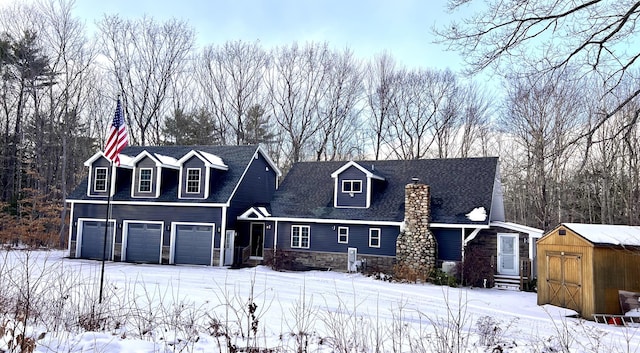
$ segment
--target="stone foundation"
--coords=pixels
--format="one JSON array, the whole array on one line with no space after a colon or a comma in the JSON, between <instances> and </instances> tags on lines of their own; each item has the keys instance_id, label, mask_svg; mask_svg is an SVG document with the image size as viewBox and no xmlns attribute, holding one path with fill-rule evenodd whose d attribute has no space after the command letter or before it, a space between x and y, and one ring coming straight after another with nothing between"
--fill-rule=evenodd
<instances>
[{"instance_id":1,"label":"stone foundation","mask_svg":"<svg viewBox=\"0 0 640 353\"><path fill-rule=\"evenodd\" d=\"M343 272L347 272L347 267L348 257L347 253L325 252L300 251L294 250L278 250L274 258L273 249L265 249L263 263L276 268L292 270L305 270L316 269L331 270ZM393 269L395 264L395 257L391 256L379 256L358 254L357 259L362 262L362 270L369 271L389 273L393 273Z\"/></svg>"},{"instance_id":2,"label":"stone foundation","mask_svg":"<svg viewBox=\"0 0 640 353\"><path fill-rule=\"evenodd\" d=\"M430 190L428 185L414 183L406 185L405 190L405 225L397 239L396 244L396 255L398 267L403 274L420 279L425 280L436 266L437 254L436 255L437 246L435 237L429 228L430 216Z\"/></svg>"}]
</instances>

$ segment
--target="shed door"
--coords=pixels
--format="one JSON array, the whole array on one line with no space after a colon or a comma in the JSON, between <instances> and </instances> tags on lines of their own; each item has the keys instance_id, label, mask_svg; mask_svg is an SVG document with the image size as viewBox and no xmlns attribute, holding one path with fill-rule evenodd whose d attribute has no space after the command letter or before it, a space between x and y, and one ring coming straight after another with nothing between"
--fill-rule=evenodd
<instances>
[{"instance_id":1,"label":"shed door","mask_svg":"<svg viewBox=\"0 0 640 353\"><path fill-rule=\"evenodd\" d=\"M213 239L213 235L214 225L187 225L181 224L176 226L174 248L174 264L181 264L211 265Z\"/></svg>"},{"instance_id":2,"label":"shed door","mask_svg":"<svg viewBox=\"0 0 640 353\"><path fill-rule=\"evenodd\" d=\"M569 254L562 252L550 252L546 254L547 270L546 277L548 292L549 304L558 306L574 310L580 313L582 306L582 291L581 254Z\"/></svg>"},{"instance_id":3,"label":"shed door","mask_svg":"<svg viewBox=\"0 0 640 353\"><path fill-rule=\"evenodd\" d=\"M126 238L125 261L129 262L144 263L160 263L161 255L162 227L162 223L127 223Z\"/></svg>"},{"instance_id":4,"label":"shed door","mask_svg":"<svg viewBox=\"0 0 640 353\"><path fill-rule=\"evenodd\" d=\"M109 229L107 233L106 250L104 241L105 237L105 221L88 221L86 220L81 222L81 242L80 257L88 259L111 260L112 256L112 251L114 231L114 221L109 221ZM107 251L103 257L103 249Z\"/></svg>"}]
</instances>

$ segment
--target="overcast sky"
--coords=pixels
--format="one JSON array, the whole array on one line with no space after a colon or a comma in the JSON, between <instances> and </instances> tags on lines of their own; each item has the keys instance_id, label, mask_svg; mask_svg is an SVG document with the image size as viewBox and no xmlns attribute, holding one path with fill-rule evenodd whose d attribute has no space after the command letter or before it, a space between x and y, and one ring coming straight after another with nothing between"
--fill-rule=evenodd
<instances>
[{"instance_id":1,"label":"overcast sky","mask_svg":"<svg viewBox=\"0 0 640 353\"><path fill-rule=\"evenodd\" d=\"M117 14L123 17L136 18L146 14L159 21L174 17L188 21L196 30L199 45L220 44L230 40L260 41L266 49L296 41L301 44L307 41L326 41L334 48L350 47L356 55L364 59L372 58L386 49L402 64L410 68L423 67L458 70L461 62L457 54L444 51L443 46L432 43L433 37L430 31L433 25L442 25L448 23L450 18L444 9L446 0L324 0L320 1L290 0L184 0L180 1L156 0L76 0L75 15L86 21L89 28L105 14Z\"/></svg>"}]
</instances>

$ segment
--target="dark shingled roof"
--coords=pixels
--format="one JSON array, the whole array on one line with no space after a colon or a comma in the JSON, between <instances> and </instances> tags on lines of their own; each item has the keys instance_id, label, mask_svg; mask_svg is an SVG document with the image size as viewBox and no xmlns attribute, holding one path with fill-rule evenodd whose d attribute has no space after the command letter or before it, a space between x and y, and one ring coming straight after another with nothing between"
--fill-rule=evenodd
<instances>
[{"instance_id":1,"label":"dark shingled roof","mask_svg":"<svg viewBox=\"0 0 640 353\"><path fill-rule=\"evenodd\" d=\"M416 176L421 182L430 186L432 223L461 224L488 224L498 161L498 157L482 158L436 159L395 161L355 161L362 167L380 176L385 177L384 181L374 180L374 189L370 207L366 209L360 208L333 208L334 179L330 175L348 162L302 162L294 165L277 191L271 204L272 216L280 217L355 220L400 221L404 220L404 187ZM483 222L471 221L465 215L477 207L484 207L488 214L487 220Z\"/></svg>"},{"instance_id":2,"label":"dark shingled roof","mask_svg":"<svg viewBox=\"0 0 640 353\"><path fill-rule=\"evenodd\" d=\"M192 150L201 151L219 156L228 167L228 171L220 171L221 176L215 180L215 186L211 188L209 197L205 199L178 199L177 182L170 185L163 185L163 191L158 198L135 198L136 201L202 203L224 203L228 201L233 191L259 146L247 145L245 146L131 146L124 149L121 153L133 158L144 150L152 154L157 153L161 155L172 157L178 160L184 156ZM104 200L104 197L87 197L87 180L86 177L68 197L67 200ZM121 201L131 200L131 186L130 182L125 185L120 185L112 200Z\"/></svg>"}]
</instances>

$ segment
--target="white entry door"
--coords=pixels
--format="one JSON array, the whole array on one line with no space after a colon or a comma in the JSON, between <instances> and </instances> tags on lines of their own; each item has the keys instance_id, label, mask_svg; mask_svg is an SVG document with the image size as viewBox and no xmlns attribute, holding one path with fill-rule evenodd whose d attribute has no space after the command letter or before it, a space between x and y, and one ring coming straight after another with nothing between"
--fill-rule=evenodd
<instances>
[{"instance_id":1,"label":"white entry door","mask_svg":"<svg viewBox=\"0 0 640 353\"><path fill-rule=\"evenodd\" d=\"M228 230L226 231L225 240L225 244L224 265L226 266L230 266L233 264L234 256L234 248L235 234L236 234L234 230Z\"/></svg>"},{"instance_id":2,"label":"white entry door","mask_svg":"<svg viewBox=\"0 0 640 353\"><path fill-rule=\"evenodd\" d=\"M498 253L498 273L504 275L519 275L518 238L518 234L498 234L498 245L497 249Z\"/></svg>"}]
</instances>

